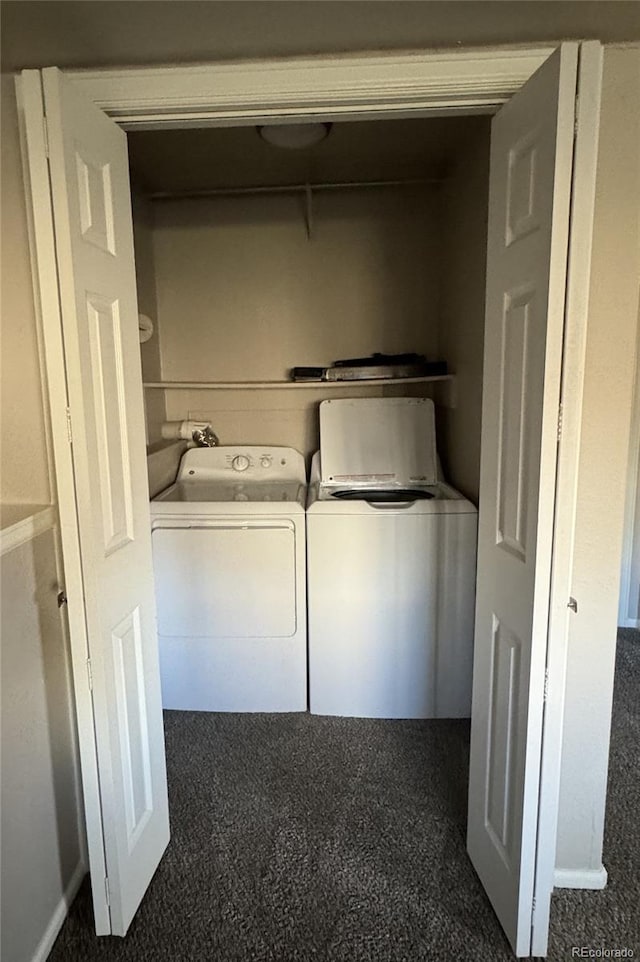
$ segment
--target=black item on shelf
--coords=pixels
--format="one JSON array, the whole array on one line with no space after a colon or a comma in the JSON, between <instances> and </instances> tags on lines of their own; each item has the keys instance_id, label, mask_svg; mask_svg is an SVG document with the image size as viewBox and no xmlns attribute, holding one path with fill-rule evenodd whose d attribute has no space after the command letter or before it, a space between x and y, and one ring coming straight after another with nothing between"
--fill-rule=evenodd
<instances>
[{"instance_id":1,"label":"black item on shelf","mask_svg":"<svg viewBox=\"0 0 640 962\"><path fill-rule=\"evenodd\" d=\"M303 366L299 367L295 367L290 370L290 379L294 381L321 381L325 379L327 369L324 367L308 367Z\"/></svg>"},{"instance_id":2,"label":"black item on shelf","mask_svg":"<svg viewBox=\"0 0 640 962\"><path fill-rule=\"evenodd\" d=\"M424 362L419 363L391 364L371 364L367 366L357 365L352 367L344 366L335 366L327 370L326 377L327 381L348 381L394 379L410 378L433 377L447 374L447 367L446 362Z\"/></svg>"},{"instance_id":3,"label":"black item on shelf","mask_svg":"<svg viewBox=\"0 0 640 962\"><path fill-rule=\"evenodd\" d=\"M422 354L409 354L387 355L378 353L365 358L345 359L337 361L330 367L293 367L289 373L292 381L328 381L332 382L339 381L377 380L441 376L447 374L447 363L443 361L427 361Z\"/></svg>"},{"instance_id":4,"label":"black item on shelf","mask_svg":"<svg viewBox=\"0 0 640 962\"><path fill-rule=\"evenodd\" d=\"M368 367L394 365L407 365L426 364L426 356L417 353L385 354L376 352L369 356L349 359L342 359L334 362L333 367L353 367L364 366Z\"/></svg>"}]
</instances>

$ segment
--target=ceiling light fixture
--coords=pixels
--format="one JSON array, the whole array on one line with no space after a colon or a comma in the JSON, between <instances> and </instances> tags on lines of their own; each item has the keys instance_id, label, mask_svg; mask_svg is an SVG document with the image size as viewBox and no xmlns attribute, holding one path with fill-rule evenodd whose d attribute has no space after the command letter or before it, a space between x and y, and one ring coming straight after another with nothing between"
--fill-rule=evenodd
<instances>
[{"instance_id":1,"label":"ceiling light fixture","mask_svg":"<svg viewBox=\"0 0 640 962\"><path fill-rule=\"evenodd\" d=\"M329 134L331 127L331 123L310 123L306 124L266 125L256 128L261 138L270 144L286 149L305 149L316 145L324 140Z\"/></svg>"}]
</instances>

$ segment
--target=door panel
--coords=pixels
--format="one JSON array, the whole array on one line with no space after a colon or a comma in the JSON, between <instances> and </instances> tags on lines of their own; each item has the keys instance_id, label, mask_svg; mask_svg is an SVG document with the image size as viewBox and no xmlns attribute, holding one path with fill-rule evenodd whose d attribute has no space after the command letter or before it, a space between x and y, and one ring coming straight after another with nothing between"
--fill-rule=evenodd
<instances>
[{"instance_id":1,"label":"door panel","mask_svg":"<svg viewBox=\"0 0 640 962\"><path fill-rule=\"evenodd\" d=\"M468 851L516 954L530 953L541 753L541 741L554 512L557 439L572 168L577 59L576 45L562 45L496 116L492 125L478 561L468 829Z\"/></svg>"},{"instance_id":2,"label":"door panel","mask_svg":"<svg viewBox=\"0 0 640 962\"><path fill-rule=\"evenodd\" d=\"M88 294L86 300L87 328L95 395L95 429L99 469L100 502L102 509L105 554L109 554L132 540L133 503L127 434L127 413L124 406L126 394L123 378L124 372L122 335L118 301L109 301L94 294Z\"/></svg>"},{"instance_id":3,"label":"door panel","mask_svg":"<svg viewBox=\"0 0 640 962\"><path fill-rule=\"evenodd\" d=\"M73 464L83 584L86 633L92 683L93 715L102 819L102 839L94 839L89 851L103 845L108 878L110 933L124 936L169 839L168 810L147 487L143 406L126 137L121 129L75 90L73 83L52 68L42 72L49 143L49 160L69 409L73 439ZM105 892L105 877L91 858L92 884L96 900Z\"/></svg>"}]
</instances>

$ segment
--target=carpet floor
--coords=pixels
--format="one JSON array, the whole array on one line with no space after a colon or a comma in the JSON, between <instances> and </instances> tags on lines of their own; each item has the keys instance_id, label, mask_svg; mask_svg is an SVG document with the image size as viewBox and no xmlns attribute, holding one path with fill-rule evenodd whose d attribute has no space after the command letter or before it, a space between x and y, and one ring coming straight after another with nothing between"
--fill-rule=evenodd
<instances>
[{"instance_id":1,"label":"carpet floor","mask_svg":"<svg viewBox=\"0 0 640 962\"><path fill-rule=\"evenodd\" d=\"M233 715L167 712L165 718L172 840L126 938L95 938L88 881L84 883L52 951L50 962L341 962L508 961L513 956L465 852L465 835L469 726L465 721L382 721L291 715ZM632 949L637 959L640 953L638 898L639 834L636 826L640 804L637 771L640 717L640 632L620 633L613 720L605 858L610 882L603 892L558 891L553 897L549 960L573 959L572 947Z\"/></svg>"}]
</instances>

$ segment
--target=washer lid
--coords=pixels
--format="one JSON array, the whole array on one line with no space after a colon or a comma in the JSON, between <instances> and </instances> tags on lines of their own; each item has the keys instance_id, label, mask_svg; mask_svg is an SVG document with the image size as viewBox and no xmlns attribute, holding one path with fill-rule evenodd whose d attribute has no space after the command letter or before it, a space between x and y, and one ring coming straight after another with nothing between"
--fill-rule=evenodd
<instances>
[{"instance_id":1,"label":"washer lid","mask_svg":"<svg viewBox=\"0 0 640 962\"><path fill-rule=\"evenodd\" d=\"M327 399L320 404L320 439L322 484L346 486L389 487L417 484L432 485L437 484L437 462L434 405L430 399L416 398Z\"/></svg>"}]
</instances>

